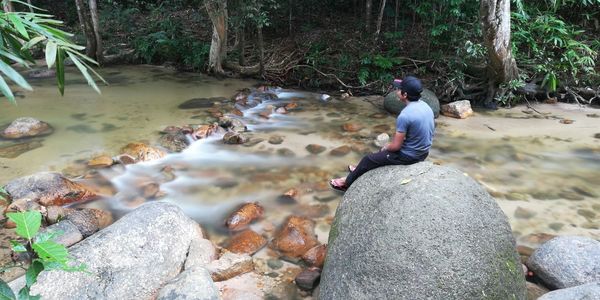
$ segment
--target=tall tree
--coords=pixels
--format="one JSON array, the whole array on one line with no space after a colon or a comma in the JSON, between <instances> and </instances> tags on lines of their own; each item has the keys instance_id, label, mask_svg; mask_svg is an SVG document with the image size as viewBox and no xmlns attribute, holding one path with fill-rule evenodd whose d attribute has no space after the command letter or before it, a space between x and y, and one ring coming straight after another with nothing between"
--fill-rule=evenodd
<instances>
[{"instance_id":1,"label":"tall tree","mask_svg":"<svg viewBox=\"0 0 600 300\"><path fill-rule=\"evenodd\" d=\"M379 33L380 34L383 17L384 11L386 4L386 0L381 0L380 8L377 22L376 26L375 39L376 41L379 37Z\"/></svg>"},{"instance_id":2,"label":"tall tree","mask_svg":"<svg viewBox=\"0 0 600 300\"><path fill-rule=\"evenodd\" d=\"M99 64L103 64L103 54L102 39L100 33L100 27L98 13L97 4L96 0L89 0L89 6L90 12L93 31L93 36L96 42L96 49L94 57Z\"/></svg>"},{"instance_id":3,"label":"tall tree","mask_svg":"<svg viewBox=\"0 0 600 300\"><path fill-rule=\"evenodd\" d=\"M372 6L372 0L366 0L365 11L365 32L368 34L372 33L371 32L371 26Z\"/></svg>"},{"instance_id":4,"label":"tall tree","mask_svg":"<svg viewBox=\"0 0 600 300\"><path fill-rule=\"evenodd\" d=\"M510 20L511 16L510 9L510 0L481 0L480 5L480 17L482 22L484 43L486 47L488 56L488 69L489 85L488 101L491 101L496 94L499 85L510 81L517 78L518 71L515 59L513 58L510 41L511 37L511 25Z\"/></svg>"},{"instance_id":5,"label":"tall tree","mask_svg":"<svg viewBox=\"0 0 600 300\"><path fill-rule=\"evenodd\" d=\"M213 25L213 31L209 57L208 72L219 74L223 74L224 72L222 65L226 57L227 53L227 0L204 0L204 4Z\"/></svg>"}]
</instances>

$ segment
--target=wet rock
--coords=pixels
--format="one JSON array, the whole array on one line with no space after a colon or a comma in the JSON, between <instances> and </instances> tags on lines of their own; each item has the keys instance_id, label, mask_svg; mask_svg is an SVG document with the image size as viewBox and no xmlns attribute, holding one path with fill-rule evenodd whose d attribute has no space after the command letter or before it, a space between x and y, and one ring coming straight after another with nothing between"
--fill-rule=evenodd
<instances>
[{"instance_id":1,"label":"wet rock","mask_svg":"<svg viewBox=\"0 0 600 300\"><path fill-rule=\"evenodd\" d=\"M218 258L217 250L213 243L209 240L199 237L192 240L190 244L187 257L185 261L185 268L186 270L197 267L204 267L210 263Z\"/></svg>"},{"instance_id":2,"label":"wet rock","mask_svg":"<svg viewBox=\"0 0 600 300\"><path fill-rule=\"evenodd\" d=\"M5 146L0 147L0 157L5 158L15 158L26 152L42 147L43 145L41 141L31 141L27 142L21 143Z\"/></svg>"},{"instance_id":3,"label":"wet rock","mask_svg":"<svg viewBox=\"0 0 600 300\"><path fill-rule=\"evenodd\" d=\"M69 221L76 226L84 237L85 239L101 229L105 228L113 222L112 214L109 212L104 210L89 208L84 208L84 209L75 211L67 214L65 219Z\"/></svg>"},{"instance_id":4,"label":"wet rock","mask_svg":"<svg viewBox=\"0 0 600 300\"><path fill-rule=\"evenodd\" d=\"M544 233L532 233L534 234L529 234L525 236L520 237L519 240L522 242L530 245L536 247L556 237L556 235Z\"/></svg>"},{"instance_id":5,"label":"wet rock","mask_svg":"<svg viewBox=\"0 0 600 300\"><path fill-rule=\"evenodd\" d=\"M88 163L88 166L94 168L103 168L112 166L114 162L111 156L103 155L101 156L95 157L91 159Z\"/></svg>"},{"instance_id":6,"label":"wet rock","mask_svg":"<svg viewBox=\"0 0 600 300\"><path fill-rule=\"evenodd\" d=\"M590 210L584 209L578 209L577 211L578 215L582 216L591 221L596 217L596 213Z\"/></svg>"},{"instance_id":7,"label":"wet rock","mask_svg":"<svg viewBox=\"0 0 600 300\"><path fill-rule=\"evenodd\" d=\"M50 134L52 131L52 127L48 123L29 117L22 117L14 120L7 128L0 132L0 136L7 139L17 139L21 138L38 136Z\"/></svg>"},{"instance_id":8,"label":"wet rock","mask_svg":"<svg viewBox=\"0 0 600 300\"><path fill-rule=\"evenodd\" d=\"M314 231L314 221L302 217L294 216L290 216L285 221L276 234L270 245L270 247L278 252L285 257L292 259L300 258L307 251L318 244L318 240Z\"/></svg>"},{"instance_id":9,"label":"wet rock","mask_svg":"<svg viewBox=\"0 0 600 300\"><path fill-rule=\"evenodd\" d=\"M291 150L287 148L279 148L281 149L277 149L277 154L284 157L294 157L296 154Z\"/></svg>"},{"instance_id":10,"label":"wet rock","mask_svg":"<svg viewBox=\"0 0 600 300\"><path fill-rule=\"evenodd\" d=\"M306 146L306 150L310 153L313 154L317 154L321 153L326 150L326 147L316 144L310 144Z\"/></svg>"},{"instance_id":11,"label":"wet rock","mask_svg":"<svg viewBox=\"0 0 600 300\"><path fill-rule=\"evenodd\" d=\"M286 110L291 111L298 109L299 106L296 102L293 102L286 104L285 107Z\"/></svg>"},{"instance_id":12,"label":"wet rock","mask_svg":"<svg viewBox=\"0 0 600 300\"><path fill-rule=\"evenodd\" d=\"M326 256L327 250L327 245L325 244L323 245L316 246L307 251L303 256L302 254L302 260L309 266L319 268L321 269L323 267Z\"/></svg>"},{"instance_id":13,"label":"wet rock","mask_svg":"<svg viewBox=\"0 0 600 300\"><path fill-rule=\"evenodd\" d=\"M533 253L534 249L526 246L520 245L519 244L516 248L518 253L521 255L529 257Z\"/></svg>"},{"instance_id":14,"label":"wet rock","mask_svg":"<svg viewBox=\"0 0 600 300\"><path fill-rule=\"evenodd\" d=\"M219 300L219 290L212 280L210 273L205 269L201 267L195 267L197 268L187 269L166 284L160 291L156 299L159 300Z\"/></svg>"},{"instance_id":15,"label":"wet rock","mask_svg":"<svg viewBox=\"0 0 600 300\"><path fill-rule=\"evenodd\" d=\"M331 150L329 154L335 156L344 156L348 154L351 150L351 147L344 145Z\"/></svg>"},{"instance_id":16,"label":"wet rock","mask_svg":"<svg viewBox=\"0 0 600 300\"><path fill-rule=\"evenodd\" d=\"M527 201L527 195L522 193L515 192L511 192L504 195L507 200L516 201Z\"/></svg>"},{"instance_id":17,"label":"wet rock","mask_svg":"<svg viewBox=\"0 0 600 300\"><path fill-rule=\"evenodd\" d=\"M376 113L369 115L369 118L378 119L383 119L388 117L388 115L381 113ZM397 112L396 114L398 114Z\"/></svg>"},{"instance_id":18,"label":"wet rock","mask_svg":"<svg viewBox=\"0 0 600 300\"><path fill-rule=\"evenodd\" d=\"M600 139L600 133L596 133L594 136L594 138L599 139Z\"/></svg>"},{"instance_id":19,"label":"wet rock","mask_svg":"<svg viewBox=\"0 0 600 300\"><path fill-rule=\"evenodd\" d=\"M46 209L46 213L44 216L47 224L54 224L66 218L66 216L76 211L75 209L63 207L61 206L48 206Z\"/></svg>"},{"instance_id":20,"label":"wet rock","mask_svg":"<svg viewBox=\"0 0 600 300\"><path fill-rule=\"evenodd\" d=\"M526 282L527 294L527 299L530 300L535 300L539 298L543 295L549 292L549 290L544 287L541 286L530 282Z\"/></svg>"},{"instance_id":21,"label":"wet rock","mask_svg":"<svg viewBox=\"0 0 600 300\"><path fill-rule=\"evenodd\" d=\"M270 137L269 136L268 142L271 144L277 145L283 143L284 139L284 137L279 135L275 135Z\"/></svg>"},{"instance_id":22,"label":"wet rock","mask_svg":"<svg viewBox=\"0 0 600 300\"><path fill-rule=\"evenodd\" d=\"M31 79L35 79L52 78L56 76L56 70L52 69L42 68L38 68L40 69L34 69L30 71L27 73L27 77Z\"/></svg>"},{"instance_id":23,"label":"wet rock","mask_svg":"<svg viewBox=\"0 0 600 300\"><path fill-rule=\"evenodd\" d=\"M313 197L316 201L323 202L329 202L334 200L338 198L338 195L332 193L328 191L326 192L321 192L313 196Z\"/></svg>"},{"instance_id":24,"label":"wet rock","mask_svg":"<svg viewBox=\"0 0 600 300\"><path fill-rule=\"evenodd\" d=\"M304 270L295 277L295 282L298 287L303 290L313 290L318 285L321 274L321 269L312 267Z\"/></svg>"},{"instance_id":25,"label":"wet rock","mask_svg":"<svg viewBox=\"0 0 600 300\"><path fill-rule=\"evenodd\" d=\"M40 233L57 233L57 236L52 240L58 243L64 245L65 247L69 247L79 242L84 239L84 237L75 224L68 220L63 220L52 225L40 230Z\"/></svg>"},{"instance_id":26,"label":"wet rock","mask_svg":"<svg viewBox=\"0 0 600 300\"><path fill-rule=\"evenodd\" d=\"M262 205L261 207L257 201L253 203L248 203L244 204L227 218L225 225L232 231L237 231L242 230L248 227L250 223L262 217L264 212Z\"/></svg>"},{"instance_id":27,"label":"wet rock","mask_svg":"<svg viewBox=\"0 0 600 300\"><path fill-rule=\"evenodd\" d=\"M236 234L230 239L225 248L226 249L234 253L252 255L266 245L267 241L263 236L253 231L253 230L248 229Z\"/></svg>"},{"instance_id":28,"label":"wet rock","mask_svg":"<svg viewBox=\"0 0 600 300\"><path fill-rule=\"evenodd\" d=\"M521 207L517 207L514 214L515 217L521 219L529 219L536 215L536 213L532 211Z\"/></svg>"},{"instance_id":29,"label":"wet rock","mask_svg":"<svg viewBox=\"0 0 600 300\"><path fill-rule=\"evenodd\" d=\"M441 110L442 115L455 118L464 119L474 114L471 108L470 101L468 100L462 100L458 101L452 102L448 104L442 105Z\"/></svg>"},{"instance_id":30,"label":"wet rock","mask_svg":"<svg viewBox=\"0 0 600 300\"><path fill-rule=\"evenodd\" d=\"M121 153L129 155L135 158L135 161L150 161L159 159L164 157L166 154L164 151L147 145L143 143L130 143L121 149ZM118 159L123 160L121 157Z\"/></svg>"},{"instance_id":31,"label":"wet rock","mask_svg":"<svg viewBox=\"0 0 600 300\"><path fill-rule=\"evenodd\" d=\"M391 126L387 124L381 124L373 127L373 131L376 133L385 133L391 130Z\"/></svg>"},{"instance_id":32,"label":"wet rock","mask_svg":"<svg viewBox=\"0 0 600 300\"><path fill-rule=\"evenodd\" d=\"M387 299L446 299L469 298L478 299L484 294L491 299L525 299L525 281L510 226L506 217L496 202L481 185L458 170L425 162L406 166L386 166L372 170L363 175L348 189L339 205L330 231L326 263L322 273L319 298L324 299L348 299L352 298ZM486 262L478 265L477 272L470 272L474 261ZM409 183L400 179L412 179ZM473 226L473 224L485 224L485 226Z\"/></svg>"},{"instance_id":33,"label":"wet rock","mask_svg":"<svg viewBox=\"0 0 600 300\"><path fill-rule=\"evenodd\" d=\"M36 173L36 174L23 177L13 180L5 186L5 190L10 194L13 199L18 199L25 198L34 200L44 206L61 206L67 204L82 202L93 199L97 196L93 191L84 186L69 180L58 173L46 172Z\"/></svg>"},{"instance_id":34,"label":"wet rock","mask_svg":"<svg viewBox=\"0 0 600 300\"><path fill-rule=\"evenodd\" d=\"M374 142L374 144L378 147L382 147L388 144L390 140L390 136L386 133L381 133L383 134L378 135Z\"/></svg>"},{"instance_id":35,"label":"wet rock","mask_svg":"<svg viewBox=\"0 0 600 300\"><path fill-rule=\"evenodd\" d=\"M277 202L281 204L293 204L297 203L297 198L299 193L297 189L293 188L289 190L282 195L277 198Z\"/></svg>"},{"instance_id":36,"label":"wet rock","mask_svg":"<svg viewBox=\"0 0 600 300\"><path fill-rule=\"evenodd\" d=\"M169 132L161 136L158 140L158 144L162 147L166 149L171 152L180 152L189 146L189 142L187 136L181 130L176 132Z\"/></svg>"},{"instance_id":37,"label":"wet rock","mask_svg":"<svg viewBox=\"0 0 600 300\"><path fill-rule=\"evenodd\" d=\"M117 156L115 159L116 162L123 165L135 164L136 162L136 158L130 155L126 154L124 154Z\"/></svg>"},{"instance_id":38,"label":"wet rock","mask_svg":"<svg viewBox=\"0 0 600 300\"><path fill-rule=\"evenodd\" d=\"M407 106L398 99L397 94L392 92L387 95L384 100L384 106L385 110L386 110L394 115L397 115ZM424 89L421 95L421 100L428 104L434 113L434 117L437 118L440 112L440 104L439 100L433 91L428 89ZM385 116L381 118L388 117Z\"/></svg>"},{"instance_id":39,"label":"wet rock","mask_svg":"<svg viewBox=\"0 0 600 300\"><path fill-rule=\"evenodd\" d=\"M258 116L265 119L269 119L272 112L273 111L267 110L269 111L262 111L258 113Z\"/></svg>"},{"instance_id":40,"label":"wet rock","mask_svg":"<svg viewBox=\"0 0 600 300\"><path fill-rule=\"evenodd\" d=\"M330 209L328 205L326 204L318 203L320 204L312 204L310 205L306 204L302 204L293 210L294 214L296 214L303 217L312 218L321 218L330 214Z\"/></svg>"},{"instance_id":41,"label":"wet rock","mask_svg":"<svg viewBox=\"0 0 600 300\"><path fill-rule=\"evenodd\" d=\"M191 109L208 108L213 107L213 106L215 102L221 102L228 99L221 97L214 97L212 98L195 98L188 100L184 102L179 105L178 106L179 109Z\"/></svg>"},{"instance_id":42,"label":"wet rock","mask_svg":"<svg viewBox=\"0 0 600 300\"><path fill-rule=\"evenodd\" d=\"M571 188L577 193L578 193L583 196L594 198L598 198L599 196L599 194L597 192L586 186L578 186Z\"/></svg>"},{"instance_id":43,"label":"wet rock","mask_svg":"<svg viewBox=\"0 0 600 300\"><path fill-rule=\"evenodd\" d=\"M7 212L23 212L32 210L35 211L41 211L43 207L39 204L38 199L26 198L20 198L15 200L14 200L9 204L5 210Z\"/></svg>"},{"instance_id":44,"label":"wet rock","mask_svg":"<svg viewBox=\"0 0 600 300\"><path fill-rule=\"evenodd\" d=\"M245 147L252 147L264 141L264 139L260 138L252 138L250 139L242 145Z\"/></svg>"},{"instance_id":45,"label":"wet rock","mask_svg":"<svg viewBox=\"0 0 600 300\"><path fill-rule=\"evenodd\" d=\"M575 300L600 299L600 282L595 282L574 287L556 290L547 293L542 296L537 300Z\"/></svg>"},{"instance_id":46,"label":"wet rock","mask_svg":"<svg viewBox=\"0 0 600 300\"><path fill-rule=\"evenodd\" d=\"M562 191L557 195L565 199L573 201L581 201L585 199L583 196L575 192L569 191Z\"/></svg>"},{"instance_id":47,"label":"wet rock","mask_svg":"<svg viewBox=\"0 0 600 300\"><path fill-rule=\"evenodd\" d=\"M223 142L226 144L243 144L247 142L248 141L248 137L240 133L234 132L227 132L223 137Z\"/></svg>"},{"instance_id":48,"label":"wet rock","mask_svg":"<svg viewBox=\"0 0 600 300\"><path fill-rule=\"evenodd\" d=\"M276 109L275 112L275 113L282 114L286 114L288 113L285 107L280 107Z\"/></svg>"},{"instance_id":49,"label":"wet rock","mask_svg":"<svg viewBox=\"0 0 600 300\"><path fill-rule=\"evenodd\" d=\"M197 128L192 135L195 139L203 139L208 137L214 134L217 130L218 124L214 124L210 125L202 125Z\"/></svg>"},{"instance_id":50,"label":"wet rock","mask_svg":"<svg viewBox=\"0 0 600 300\"><path fill-rule=\"evenodd\" d=\"M249 255L243 254L238 254L230 252L225 252L219 259L212 262L206 266L207 269L210 273L212 278L215 282L227 280L242 274L250 272L254 270L254 264L252 259Z\"/></svg>"},{"instance_id":51,"label":"wet rock","mask_svg":"<svg viewBox=\"0 0 600 300\"><path fill-rule=\"evenodd\" d=\"M561 119L559 122L563 124L573 124L574 122L574 120L570 119Z\"/></svg>"},{"instance_id":52,"label":"wet rock","mask_svg":"<svg viewBox=\"0 0 600 300\"><path fill-rule=\"evenodd\" d=\"M355 123L346 123L342 125L342 129L347 132L356 132L360 131L363 127L359 124Z\"/></svg>"},{"instance_id":53,"label":"wet rock","mask_svg":"<svg viewBox=\"0 0 600 300\"><path fill-rule=\"evenodd\" d=\"M361 143L356 143L351 146L352 151L353 151L356 153L363 155L368 154L372 152L370 147L365 144Z\"/></svg>"},{"instance_id":54,"label":"wet rock","mask_svg":"<svg viewBox=\"0 0 600 300\"><path fill-rule=\"evenodd\" d=\"M558 222L554 222L549 224L549 228L550 228L555 231L559 231L563 228L565 224L563 223Z\"/></svg>"},{"instance_id":55,"label":"wet rock","mask_svg":"<svg viewBox=\"0 0 600 300\"><path fill-rule=\"evenodd\" d=\"M528 268L532 271L549 287L559 289L572 287L588 283L600 281L600 272L596 271L600 269L600 242L586 237L570 236L559 236L545 243L535 250L533 254L528 258L527 264Z\"/></svg>"},{"instance_id":56,"label":"wet rock","mask_svg":"<svg viewBox=\"0 0 600 300\"><path fill-rule=\"evenodd\" d=\"M246 88L239 91L231 98L232 101L237 102L245 102L250 94L251 94L251 90Z\"/></svg>"},{"instance_id":57,"label":"wet rock","mask_svg":"<svg viewBox=\"0 0 600 300\"><path fill-rule=\"evenodd\" d=\"M268 259L267 262L267 264L271 269L276 270L281 269L279 268L283 267L283 263L281 260L277 259Z\"/></svg>"},{"instance_id":58,"label":"wet rock","mask_svg":"<svg viewBox=\"0 0 600 300\"><path fill-rule=\"evenodd\" d=\"M230 114L242 117L244 115L243 112L238 109L234 108L230 111Z\"/></svg>"}]
</instances>

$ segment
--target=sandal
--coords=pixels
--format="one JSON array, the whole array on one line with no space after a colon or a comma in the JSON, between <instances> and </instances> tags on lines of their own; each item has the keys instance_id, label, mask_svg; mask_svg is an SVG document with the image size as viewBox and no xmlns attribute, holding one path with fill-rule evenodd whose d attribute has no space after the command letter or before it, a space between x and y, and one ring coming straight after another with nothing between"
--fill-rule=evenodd
<instances>
[{"instance_id":1,"label":"sandal","mask_svg":"<svg viewBox=\"0 0 600 300\"><path fill-rule=\"evenodd\" d=\"M352 165L348 165L347 168L349 172L354 172L354 171L356 168L356 166Z\"/></svg>"},{"instance_id":2,"label":"sandal","mask_svg":"<svg viewBox=\"0 0 600 300\"><path fill-rule=\"evenodd\" d=\"M334 179L330 180L329 185L330 183L331 188L332 188L339 191L345 192L348 188L345 184L341 184L338 182L339 178L338 179Z\"/></svg>"}]
</instances>

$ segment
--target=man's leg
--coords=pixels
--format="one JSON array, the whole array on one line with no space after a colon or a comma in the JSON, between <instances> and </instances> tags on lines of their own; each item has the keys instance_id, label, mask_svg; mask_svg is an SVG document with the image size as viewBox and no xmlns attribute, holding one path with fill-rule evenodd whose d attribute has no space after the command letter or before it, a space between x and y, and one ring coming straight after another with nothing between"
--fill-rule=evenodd
<instances>
[{"instance_id":1,"label":"man's leg","mask_svg":"<svg viewBox=\"0 0 600 300\"><path fill-rule=\"evenodd\" d=\"M346 186L348 187L359 177L370 170L374 169L382 166L395 164L388 160L388 156L389 152L387 151L380 151L382 152L373 153L363 157L353 172L350 172L345 181Z\"/></svg>"}]
</instances>

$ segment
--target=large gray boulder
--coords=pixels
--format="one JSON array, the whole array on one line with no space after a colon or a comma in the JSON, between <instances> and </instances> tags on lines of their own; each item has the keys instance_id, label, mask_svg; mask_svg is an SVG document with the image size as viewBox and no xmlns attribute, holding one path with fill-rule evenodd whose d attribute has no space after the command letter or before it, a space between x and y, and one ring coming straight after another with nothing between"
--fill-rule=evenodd
<instances>
[{"instance_id":1,"label":"large gray boulder","mask_svg":"<svg viewBox=\"0 0 600 300\"><path fill-rule=\"evenodd\" d=\"M594 282L600 282L600 242L587 237L571 236L561 236L552 239L538 247L529 258L527 262L528 268L548 286L557 289L562 289L581 285Z\"/></svg>"},{"instance_id":2,"label":"large gray boulder","mask_svg":"<svg viewBox=\"0 0 600 300\"><path fill-rule=\"evenodd\" d=\"M524 275L515 248L515 242L506 217L494 200L478 183L458 170L424 162L408 166L388 166L375 169L361 176L349 189L338 207L329 237L329 247L321 281L320 299L525 299L526 292Z\"/></svg>"},{"instance_id":3,"label":"large gray boulder","mask_svg":"<svg viewBox=\"0 0 600 300\"><path fill-rule=\"evenodd\" d=\"M153 202L142 206L122 218L110 226L70 248L70 253L77 263L84 263L87 267L85 272L45 271L39 275L37 283L32 286L31 291L32 295L40 295L44 299L155 299L159 289L181 272L192 240L202 237L201 229L198 224L186 216L180 208L173 204L158 202Z\"/></svg>"},{"instance_id":4,"label":"large gray boulder","mask_svg":"<svg viewBox=\"0 0 600 300\"><path fill-rule=\"evenodd\" d=\"M406 105L399 100L395 92L390 92L384 99L384 108L389 112L395 115L399 114L403 110ZM428 89L424 89L421 95L421 100L427 103L431 108L434 113L434 117L437 118L440 112L440 104L439 100L433 91Z\"/></svg>"},{"instance_id":5,"label":"large gray boulder","mask_svg":"<svg viewBox=\"0 0 600 300\"><path fill-rule=\"evenodd\" d=\"M174 279L162 288L156 300L219 300L219 290L212 280L211 275L207 270L201 267L194 267L196 268L187 269Z\"/></svg>"},{"instance_id":6,"label":"large gray boulder","mask_svg":"<svg viewBox=\"0 0 600 300\"><path fill-rule=\"evenodd\" d=\"M563 289L556 290L545 294L537 300L589 300L600 299L600 282L596 282L579 286Z\"/></svg>"}]
</instances>

